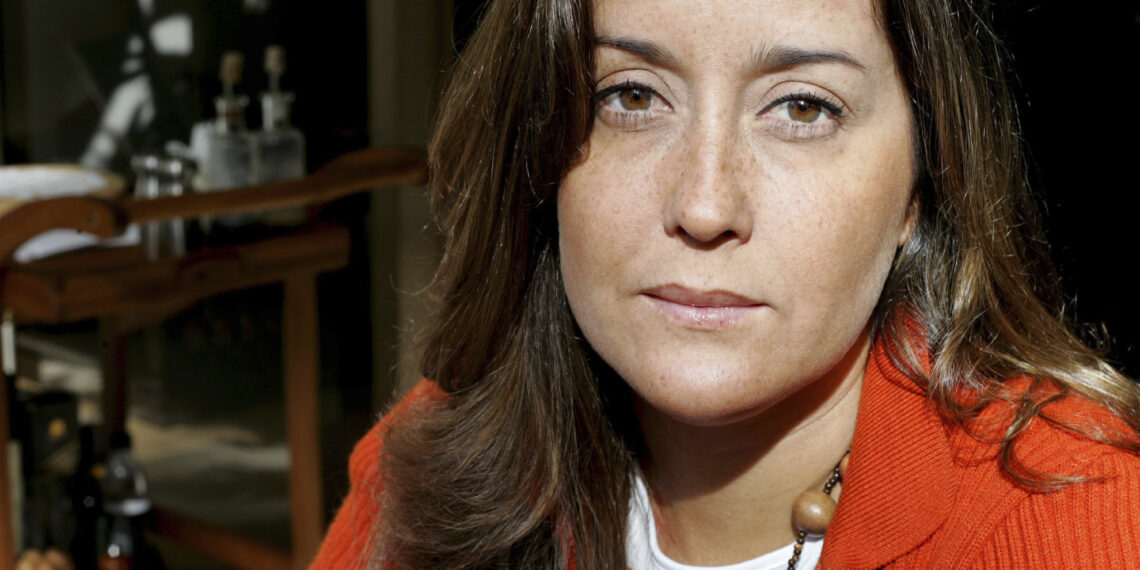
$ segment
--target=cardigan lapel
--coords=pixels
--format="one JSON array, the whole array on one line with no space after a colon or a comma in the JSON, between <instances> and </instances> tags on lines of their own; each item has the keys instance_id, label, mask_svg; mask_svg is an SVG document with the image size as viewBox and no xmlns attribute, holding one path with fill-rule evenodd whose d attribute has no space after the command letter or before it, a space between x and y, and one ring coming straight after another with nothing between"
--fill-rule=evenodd
<instances>
[{"instance_id":1,"label":"cardigan lapel","mask_svg":"<svg viewBox=\"0 0 1140 570\"><path fill-rule=\"evenodd\" d=\"M945 428L923 391L894 366L880 342L870 354L864 378L859 411L851 448L848 472L843 484L837 513L827 533L820 568L875 568L883 566L918 547L935 532L947 517L954 503L955 469Z\"/></svg>"}]
</instances>

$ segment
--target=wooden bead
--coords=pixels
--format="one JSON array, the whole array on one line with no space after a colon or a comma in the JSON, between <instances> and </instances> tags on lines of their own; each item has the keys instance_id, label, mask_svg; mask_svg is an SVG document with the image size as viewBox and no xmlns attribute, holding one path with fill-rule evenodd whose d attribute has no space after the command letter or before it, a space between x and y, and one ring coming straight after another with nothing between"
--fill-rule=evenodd
<instances>
[{"instance_id":1,"label":"wooden bead","mask_svg":"<svg viewBox=\"0 0 1140 570\"><path fill-rule=\"evenodd\" d=\"M837 507L836 502L828 495L818 490L810 490L804 492L798 497L793 505L792 514L792 521L796 529L813 534L824 534L832 518Z\"/></svg>"},{"instance_id":2,"label":"wooden bead","mask_svg":"<svg viewBox=\"0 0 1140 570\"><path fill-rule=\"evenodd\" d=\"M839 464L839 474L841 479L845 479L847 472L849 460L849 453L844 455Z\"/></svg>"}]
</instances>

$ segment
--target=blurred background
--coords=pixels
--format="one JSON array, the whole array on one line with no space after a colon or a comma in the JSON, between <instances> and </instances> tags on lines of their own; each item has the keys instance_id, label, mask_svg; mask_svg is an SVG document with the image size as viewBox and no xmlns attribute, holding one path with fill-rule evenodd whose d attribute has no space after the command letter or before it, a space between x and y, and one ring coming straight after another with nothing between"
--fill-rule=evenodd
<instances>
[{"instance_id":1,"label":"blurred background","mask_svg":"<svg viewBox=\"0 0 1140 570\"><path fill-rule=\"evenodd\" d=\"M168 152L171 140L190 146L195 125L217 118L214 100L226 90L219 72L224 52L243 54L244 65L231 89L250 100L243 117L251 134L264 127L257 96L271 87L263 63L268 45L283 46L286 66L278 87L293 94L291 124L305 136L304 160L309 172L348 152L371 146L423 147L445 64L452 56L453 3L412 0L314 3L282 0L0 0L0 165L74 163L109 171L133 181L132 156ZM127 344L132 452L147 472L152 500L287 552L290 546L287 472L289 457L283 408L281 285L269 285L212 296L162 323L133 333ZM314 214L320 222L347 227L351 243L347 267L319 276L320 396L323 507L328 517L347 491L347 456L395 392L419 378L408 342L426 313L417 294L429 280L437 258L437 239L430 226L423 187L398 186L357 194L326 205ZM19 386L33 391L77 393L79 423L99 422L99 323L86 321L61 325L17 323L21 376L35 379ZM226 568L231 567L155 538L171 568ZM226 233L215 228L211 235L216 242L257 240L280 231L259 226ZM27 536L24 546L51 546L52 538Z\"/></svg>"},{"instance_id":2,"label":"blurred background","mask_svg":"<svg viewBox=\"0 0 1140 570\"><path fill-rule=\"evenodd\" d=\"M1140 301L1135 294L1134 279L1137 241L1135 213L1140 206L1139 185L1132 167L1140 150L1134 134L1140 127L1140 115L1128 109L1091 115L1086 110L1113 106L1111 93L1120 93L1140 72L1135 59L1140 55L1140 7L1133 3L1111 3L1087 11L1067 2L1018 0L997 3L997 32L1006 39L1012 58L1013 79L1022 119L1022 133L1029 163L1029 177L1044 206L1046 225L1053 256L1077 322L1107 329L1109 357L1133 377L1140 375Z\"/></svg>"},{"instance_id":3,"label":"blurred background","mask_svg":"<svg viewBox=\"0 0 1140 570\"><path fill-rule=\"evenodd\" d=\"M281 45L286 55L279 90L293 93L291 123L305 138L304 163L310 171L350 151L379 145L424 146L445 69L478 20L483 0L379 0L313 3L285 0L0 0L0 165L70 163L112 171L132 181L131 157L171 151L171 140L192 148L194 127L217 117L214 100L228 88L219 75L224 52L242 53L245 64L231 90L252 100L242 116L251 133L264 127L257 95L272 88L263 64L266 46ZM1032 186L1038 191L1055 260L1076 322L1107 329L1109 357L1131 375L1140 374L1140 302L1132 282L1138 184L1134 175L1140 119L1130 96L1140 54L1140 11L1123 3L1077 11L1071 3L1015 0L998 5L996 27L1010 51ZM270 285L212 297L163 322L132 334L129 345L132 452L147 474L152 498L281 550L290 549L286 474L289 458L282 405L281 286ZM346 267L319 277L322 484L326 517L333 512L347 489L346 456L395 393L418 379L412 340L428 313L421 295L438 257L439 238L433 232L422 187L401 186L357 194L322 207L316 218L348 228L352 246ZM100 339L96 322L59 325L19 323L17 337L28 391L66 391L76 396L79 423L98 421ZM153 538L170 568L230 568L163 539ZM50 546L43 537L19 539L16 546ZM256 229L236 237L260 240Z\"/></svg>"}]
</instances>

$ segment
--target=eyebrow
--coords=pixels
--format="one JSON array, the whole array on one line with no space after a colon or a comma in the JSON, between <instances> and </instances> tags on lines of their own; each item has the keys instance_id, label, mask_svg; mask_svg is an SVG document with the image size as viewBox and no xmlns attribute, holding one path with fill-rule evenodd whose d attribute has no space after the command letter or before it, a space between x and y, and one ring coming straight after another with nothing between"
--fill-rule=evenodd
<instances>
[{"instance_id":1,"label":"eyebrow","mask_svg":"<svg viewBox=\"0 0 1140 570\"><path fill-rule=\"evenodd\" d=\"M861 70L867 69L860 61L846 51L840 50L808 50L778 46L771 49L761 49L756 51L753 57L753 69L769 69L773 70L784 69L808 64L835 63L846 65Z\"/></svg>"},{"instance_id":2,"label":"eyebrow","mask_svg":"<svg viewBox=\"0 0 1140 570\"><path fill-rule=\"evenodd\" d=\"M600 36L596 39L596 45L610 47L633 54L653 65L671 69L676 69L680 67L679 63L675 57L665 49L654 42L624 38L616 38Z\"/></svg>"},{"instance_id":3,"label":"eyebrow","mask_svg":"<svg viewBox=\"0 0 1140 570\"><path fill-rule=\"evenodd\" d=\"M863 71L867 68L854 56L843 50L810 50L778 46L770 49L757 49L753 56L751 68L755 70L783 70L803 65L837 63ZM653 65L677 70L681 66L676 58L665 49L654 42L624 38L600 36L596 38L597 46L610 47L633 54Z\"/></svg>"}]
</instances>

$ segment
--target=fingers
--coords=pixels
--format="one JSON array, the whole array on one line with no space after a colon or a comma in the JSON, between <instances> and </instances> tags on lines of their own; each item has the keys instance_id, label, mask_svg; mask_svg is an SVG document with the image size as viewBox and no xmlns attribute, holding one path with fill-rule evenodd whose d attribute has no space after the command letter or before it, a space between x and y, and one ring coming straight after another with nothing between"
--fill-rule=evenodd
<instances>
[{"instance_id":1,"label":"fingers","mask_svg":"<svg viewBox=\"0 0 1140 570\"><path fill-rule=\"evenodd\" d=\"M15 570L75 570L72 562L68 556L62 552L56 549L49 549L43 552L32 550L25 551L16 564Z\"/></svg>"}]
</instances>

